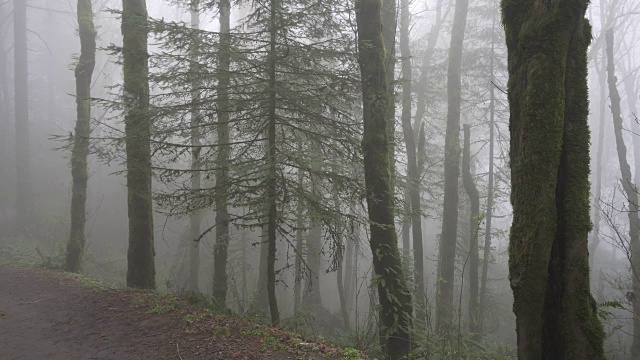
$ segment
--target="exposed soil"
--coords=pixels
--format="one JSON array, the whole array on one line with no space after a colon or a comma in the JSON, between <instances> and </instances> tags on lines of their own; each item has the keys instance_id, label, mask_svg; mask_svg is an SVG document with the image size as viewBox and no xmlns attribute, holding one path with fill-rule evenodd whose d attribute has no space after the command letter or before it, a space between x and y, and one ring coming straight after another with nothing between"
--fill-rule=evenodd
<instances>
[{"instance_id":1,"label":"exposed soil","mask_svg":"<svg viewBox=\"0 0 640 360\"><path fill-rule=\"evenodd\" d=\"M321 344L304 342L281 330L256 325L246 320L214 314L208 310L191 306L184 300L148 292L106 289L89 282L83 278L45 269L20 268L10 265L0 265L0 359L47 359L51 360L112 359L124 360L139 359L340 359L340 351Z\"/></svg>"}]
</instances>

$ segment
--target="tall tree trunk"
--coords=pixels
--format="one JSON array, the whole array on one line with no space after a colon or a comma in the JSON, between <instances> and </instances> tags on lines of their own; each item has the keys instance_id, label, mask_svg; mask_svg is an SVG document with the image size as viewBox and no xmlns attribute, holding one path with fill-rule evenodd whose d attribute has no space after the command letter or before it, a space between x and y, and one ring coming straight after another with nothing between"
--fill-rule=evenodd
<instances>
[{"instance_id":1,"label":"tall tree trunk","mask_svg":"<svg viewBox=\"0 0 640 360\"><path fill-rule=\"evenodd\" d=\"M396 55L395 50L397 26L397 0L382 0L382 25L383 29L382 34L385 49L387 49L385 61L386 65L386 82L388 91L392 99L389 106L386 111L388 138L390 148L389 153L390 160L389 163L391 175L392 195L395 191L396 176L395 141L395 114L396 110L395 95L395 79Z\"/></svg>"},{"instance_id":2,"label":"tall tree trunk","mask_svg":"<svg viewBox=\"0 0 640 360\"><path fill-rule=\"evenodd\" d=\"M364 156L365 182L371 237L370 242L378 294L381 307L380 314L381 323L385 332L384 345L388 359L398 359L406 355L411 349L411 316L412 312L411 295L407 288L397 244L394 220L394 209L389 162L390 145L387 114L391 99L387 84L387 71L385 49L382 37L382 4L380 0L357 0L355 4L359 50L358 54L362 81L364 131L362 145Z\"/></svg>"},{"instance_id":3,"label":"tall tree trunk","mask_svg":"<svg viewBox=\"0 0 640 360\"><path fill-rule=\"evenodd\" d=\"M588 120L587 50L591 37L591 27L584 17L587 5L587 0L554 2L502 0L502 12L509 58L508 96L510 108L510 148L513 218L509 250L509 277L514 296L518 353L518 359L604 359L603 350L604 334L596 312L596 304L590 293L587 241L589 228L589 137Z\"/></svg>"},{"instance_id":4,"label":"tall tree trunk","mask_svg":"<svg viewBox=\"0 0 640 360\"><path fill-rule=\"evenodd\" d=\"M129 232L127 287L150 289L155 288L154 240L153 225L151 163L151 117L149 111L148 54L147 48L148 20L145 0L123 0L122 23L123 45L123 65L125 120L125 132L127 175Z\"/></svg>"},{"instance_id":5,"label":"tall tree trunk","mask_svg":"<svg viewBox=\"0 0 640 360\"><path fill-rule=\"evenodd\" d=\"M201 84L198 77L198 73L196 63L199 50L199 40L197 32L200 28L200 0L192 0L190 6L191 27L194 32L191 47L192 62L191 69L193 78L191 82L191 135L192 155L191 166L191 188L194 198L196 198L201 187L201 161L200 157L202 132L200 128L202 121L202 115L200 109L200 104L201 100L200 91ZM188 240L189 258L189 268L188 289L195 292L199 292L200 254L200 228L202 220L202 212L197 209L190 214L190 236Z\"/></svg>"},{"instance_id":6,"label":"tall tree trunk","mask_svg":"<svg viewBox=\"0 0 640 360\"><path fill-rule=\"evenodd\" d=\"M295 262L294 297L294 315L298 315L301 307L301 301L303 270L302 266L303 264L303 242L304 222L303 218L304 212L304 208L301 196L296 203L296 235ZM303 189L304 185L304 173L302 169L298 169L298 177L297 181L299 189ZM302 151L302 145L299 143L298 147L299 151Z\"/></svg>"},{"instance_id":7,"label":"tall tree trunk","mask_svg":"<svg viewBox=\"0 0 640 360\"><path fill-rule=\"evenodd\" d=\"M277 97L276 90L276 65L277 59L276 48L277 26L277 13L280 6L279 0L270 0L270 19L269 23L270 39L270 46L268 64L269 90L268 123L267 129L268 145L268 150L267 159L269 171L267 185L268 216L267 233L268 242L267 265L267 291L272 325L279 324L279 313L275 288L276 284L275 273L277 223L277 162L276 125L277 121L276 114Z\"/></svg>"},{"instance_id":8,"label":"tall tree trunk","mask_svg":"<svg viewBox=\"0 0 640 360\"><path fill-rule=\"evenodd\" d=\"M336 188L333 195L334 207L336 215L335 221L336 227L336 254L337 258L336 279L340 305L341 314L343 319L343 323L346 331L350 331L350 321L347 306L347 299L345 291L343 271L345 257L343 233L344 227L344 223L342 220L340 199Z\"/></svg>"},{"instance_id":9,"label":"tall tree trunk","mask_svg":"<svg viewBox=\"0 0 640 360\"><path fill-rule=\"evenodd\" d=\"M478 317L478 333L483 334L484 328L484 315L486 308L488 271L491 252L492 226L494 195L494 160L495 130L495 90L493 86L495 69L494 60L495 54L494 50L495 44L495 38L492 33L490 68L490 81L488 85L490 93L489 116L489 164L487 194L487 207L485 219L485 233L480 291L480 295ZM492 31L495 31L495 21L492 27Z\"/></svg>"},{"instance_id":10,"label":"tall tree trunk","mask_svg":"<svg viewBox=\"0 0 640 360\"><path fill-rule=\"evenodd\" d=\"M344 274L344 289L347 307L347 311L351 311L352 301L351 303L354 280L353 282L354 264L354 244L356 240L354 230L354 225L352 221L350 221L348 227L349 225L349 235L346 241L345 259Z\"/></svg>"},{"instance_id":11,"label":"tall tree trunk","mask_svg":"<svg viewBox=\"0 0 640 360\"><path fill-rule=\"evenodd\" d=\"M631 266L632 287L633 293L632 301L633 315L633 340L631 348L631 354L632 358L640 358L640 315L639 311L640 307L640 238L639 240L640 223L638 219L638 192L633 180L631 169L627 160L627 150L623 136L623 120L621 115L620 96L617 87L617 78L615 74L614 45L614 31L613 26L606 30L605 37L607 57L607 73L608 85L611 102L611 108L613 117L614 131L621 175L621 183L628 201L629 211L627 212L629 224L629 238L630 250Z\"/></svg>"},{"instance_id":12,"label":"tall tree trunk","mask_svg":"<svg viewBox=\"0 0 640 360\"><path fill-rule=\"evenodd\" d=\"M479 258L479 252L478 239L480 220L480 200L479 193L472 175L471 166L470 135L471 132L469 124L463 125L464 131L463 162L462 166L463 172L463 183L465 190L469 197L471 205L470 217L469 221L470 227L469 268L469 275L470 279L469 286L469 330L478 340L479 330L478 326L479 322L479 286L478 282Z\"/></svg>"},{"instance_id":13,"label":"tall tree trunk","mask_svg":"<svg viewBox=\"0 0 640 360\"><path fill-rule=\"evenodd\" d=\"M412 70L409 40L410 15L409 0L401 0L401 12L400 43L402 62L403 95L401 120L407 155L407 181L410 203L410 213L413 242L415 297L416 325L423 329L425 325L426 311L424 296L424 283L423 244L421 220L420 179L417 162L416 136L412 127Z\"/></svg>"},{"instance_id":14,"label":"tall tree trunk","mask_svg":"<svg viewBox=\"0 0 640 360\"><path fill-rule=\"evenodd\" d=\"M14 75L15 97L14 101L15 107L15 146L17 186L16 191L16 227L19 232L24 232L28 226L33 214L32 184L31 180L30 151L29 109L28 100L28 61L27 38L27 0L14 0L13 14L14 18Z\"/></svg>"},{"instance_id":15,"label":"tall tree trunk","mask_svg":"<svg viewBox=\"0 0 640 360\"><path fill-rule=\"evenodd\" d=\"M308 232L307 240L306 263L308 267L309 273L305 287L302 303L302 307L308 311L318 311L323 307L320 289L321 256L322 248L322 222L317 214L310 213L310 228ZM310 173L311 181L311 192L316 199L321 199L322 195L319 190L319 183L317 175ZM314 154L320 154L321 152L317 142L311 139L311 147ZM315 169L315 171L321 171L321 169Z\"/></svg>"},{"instance_id":16,"label":"tall tree trunk","mask_svg":"<svg viewBox=\"0 0 640 360\"><path fill-rule=\"evenodd\" d=\"M230 150L229 119L229 107L230 65L231 53L230 44L231 40L230 31L230 0L221 0L218 2L219 12L220 38L220 47L218 57L218 72L219 76L218 87L217 108L218 122L217 127L218 149L216 177L216 242L214 248L214 262L213 295L214 302L220 307L224 307L226 303L227 283L227 268L228 250L230 234L229 229L228 196L228 171Z\"/></svg>"},{"instance_id":17,"label":"tall tree trunk","mask_svg":"<svg viewBox=\"0 0 640 360\"><path fill-rule=\"evenodd\" d=\"M65 271L76 272L80 271L81 259L85 243L86 206L88 175L87 160L89 153L89 145L91 113L91 84L92 76L95 65L96 37L91 0L78 0L77 7L77 16L81 48L81 52L75 69L76 87L76 106L77 116L73 146L71 157L72 188L71 211L71 226L69 240L67 246L65 266Z\"/></svg>"},{"instance_id":18,"label":"tall tree trunk","mask_svg":"<svg viewBox=\"0 0 640 360\"><path fill-rule=\"evenodd\" d=\"M253 311L262 313L267 307L269 303L267 288L268 277L267 274L268 267L267 260L269 251L268 232L268 226L264 224L261 228L259 261L258 268L258 275L256 296L253 303L252 309Z\"/></svg>"},{"instance_id":19,"label":"tall tree trunk","mask_svg":"<svg viewBox=\"0 0 640 360\"><path fill-rule=\"evenodd\" d=\"M445 184L443 222L440 242L439 259L440 277L438 294L436 328L443 331L451 324L453 317L453 298L458 211L458 192L460 157L460 127L462 52L469 2L468 0L457 0L455 7L449 54L447 87L448 101L448 107L445 143L444 178Z\"/></svg>"}]
</instances>

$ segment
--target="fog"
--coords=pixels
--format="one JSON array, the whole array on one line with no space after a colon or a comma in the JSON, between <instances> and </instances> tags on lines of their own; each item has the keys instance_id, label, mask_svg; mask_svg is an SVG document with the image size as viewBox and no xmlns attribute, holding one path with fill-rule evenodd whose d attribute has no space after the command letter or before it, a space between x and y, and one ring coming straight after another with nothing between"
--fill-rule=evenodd
<instances>
[{"instance_id":1,"label":"fog","mask_svg":"<svg viewBox=\"0 0 640 360\"><path fill-rule=\"evenodd\" d=\"M76 0L7 0L0 5L0 262L77 271L115 287L153 288L169 294L201 293L219 310L293 330L311 338L323 337L333 344L356 348L372 357L381 355L381 313L371 244L372 212L367 182L367 124L363 101L360 51L354 2L271 1L231 2L228 24L223 21L225 1L200 1L196 11L187 0L148 0L148 77L122 67L135 62L137 53L123 44L122 1L92 0L96 39L95 65L90 80L90 100L77 96L76 70L81 52ZM508 53L499 0L470 0L463 24L458 126L451 127L453 49L455 0L384 1L382 32L387 54L386 83L394 101L389 102L390 177L393 215L403 282L413 298L413 344L423 358L507 359L517 357L516 317L509 273L509 244L512 219ZM588 51L588 122L590 133L590 229L588 240L591 291L605 332L604 348L607 359L635 359L634 331L640 331L640 298L633 261L638 248L632 217L638 218L632 194L640 177L640 124L636 115L640 92L640 4L632 0L601 0L592 2L586 12L593 38ZM77 140L77 100L90 104L90 132L85 153L88 175L79 268L69 268L72 192L72 150ZM130 105L144 93L125 83L131 79L149 84L148 126L145 131L140 108ZM457 194L446 194L449 140L456 144ZM605 30L614 29L612 47L618 96L610 96ZM134 207L152 212L152 234L145 238L143 226L131 227ZM14 10L20 1L26 1L26 43L21 45ZM147 147L149 161L135 160L129 151ZM453 243L442 226L453 221L445 213L455 214ZM274 274L278 316L275 321L270 274ZM477 189L479 213L474 213L470 185ZM453 298L440 297L445 283L453 288ZM617 140L613 119L621 117L621 135ZM26 85L18 72L25 63L29 71ZM152 259L136 274L132 263ZM27 89L27 111L20 106L21 92ZM469 149L464 150L464 127L470 130ZM151 189L147 201L141 192L148 179ZM387 29L388 19L394 19L395 35ZM454 268L452 280L446 273L446 261ZM275 251L273 269L269 269L271 251ZM26 62L19 54L26 45ZM132 189L133 180L144 179Z\"/></svg>"}]
</instances>

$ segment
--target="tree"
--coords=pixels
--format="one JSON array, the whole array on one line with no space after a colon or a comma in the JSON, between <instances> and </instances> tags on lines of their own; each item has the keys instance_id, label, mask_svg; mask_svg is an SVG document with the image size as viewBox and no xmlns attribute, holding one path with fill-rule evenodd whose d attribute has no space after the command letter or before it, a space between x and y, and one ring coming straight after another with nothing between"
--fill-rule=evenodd
<instances>
[{"instance_id":1,"label":"tree","mask_svg":"<svg viewBox=\"0 0 640 360\"><path fill-rule=\"evenodd\" d=\"M29 116L28 67L27 24L27 0L14 0L13 16L14 20L14 66L15 112L15 146L17 186L16 191L16 226L18 231L23 232L31 221L33 207L31 173Z\"/></svg>"},{"instance_id":2,"label":"tree","mask_svg":"<svg viewBox=\"0 0 640 360\"><path fill-rule=\"evenodd\" d=\"M196 197L201 188L202 177L201 174L202 163L201 158L202 132L201 128L203 120L202 113L200 109L200 91L201 83L196 70L199 47L199 39L195 32L199 30L200 26L200 0L192 0L189 5L191 25L193 32L190 52L192 56L191 68L192 72L191 91L191 97L192 105L190 111L191 126L190 133L192 149L191 150L191 189ZM202 211L196 210L190 214L189 221L189 229L190 235L188 239L189 259L189 267L188 290L197 292L199 287L200 259L200 228L202 220Z\"/></svg>"},{"instance_id":3,"label":"tree","mask_svg":"<svg viewBox=\"0 0 640 360\"><path fill-rule=\"evenodd\" d=\"M71 157L72 188L71 211L71 228L66 252L65 271L78 272L80 268L81 258L85 243L86 206L88 177L87 160L89 152L89 146L91 127L91 86L92 76L95 65L96 39L96 33L93 20L93 13L91 0L78 0L77 7L77 17L81 47L81 51L75 71L76 83L76 106L77 116L74 139Z\"/></svg>"},{"instance_id":4,"label":"tree","mask_svg":"<svg viewBox=\"0 0 640 360\"><path fill-rule=\"evenodd\" d=\"M127 287L150 289L155 288L154 244L152 198L151 149L151 118L149 110L149 75L147 46L148 20L145 0L123 0L122 21L123 47L122 45L123 58L126 160L127 174L129 233Z\"/></svg>"},{"instance_id":5,"label":"tree","mask_svg":"<svg viewBox=\"0 0 640 360\"><path fill-rule=\"evenodd\" d=\"M384 331L384 348L389 359L399 359L408 353L411 347L410 339L412 306L411 295L408 291L398 249L395 229L389 152L390 142L386 115L392 99L387 86L387 71L385 49L382 37L382 0L357 0L356 5L356 15L360 69L362 85L364 132L362 142L364 161L366 196L370 225L370 244L373 256L373 263L381 308L380 313L381 325Z\"/></svg>"},{"instance_id":6,"label":"tree","mask_svg":"<svg viewBox=\"0 0 640 360\"><path fill-rule=\"evenodd\" d=\"M422 229L422 220L420 186L420 173L418 169L417 159L416 138L415 130L412 125L412 76L411 55L409 43L410 12L408 0L401 0L400 43L402 62L402 111L401 120L407 155L407 185L409 197L409 210L413 240L414 273L416 312L416 318L419 325L424 328L426 317L426 309L424 293L424 261ZM415 125L419 127L420 123Z\"/></svg>"},{"instance_id":7,"label":"tree","mask_svg":"<svg viewBox=\"0 0 640 360\"><path fill-rule=\"evenodd\" d=\"M474 181L471 168L470 134L471 132L470 125L464 124L464 139L462 169L463 169L463 184L466 192L469 197L471 205L470 218L469 223L470 227L469 238L469 272L470 276L469 307L469 329L472 334L478 334L479 314L479 285L478 281L479 259L479 254L478 239L480 220L480 201L479 192Z\"/></svg>"},{"instance_id":8,"label":"tree","mask_svg":"<svg viewBox=\"0 0 640 360\"><path fill-rule=\"evenodd\" d=\"M443 218L439 254L439 272L440 276L438 294L436 327L441 330L447 328L451 323L453 315L453 296L457 239L458 207L458 193L460 158L460 140L461 80L463 43L469 4L469 0L458 0L455 6L448 63L447 88L448 103L447 120L445 139L445 157L444 161L445 173L444 177L445 185Z\"/></svg>"},{"instance_id":9,"label":"tree","mask_svg":"<svg viewBox=\"0 0 640 360\"><path fill-rule=\"evenodd\" d=\"M640 294L640 279L638 273L638 269L640 269L640 221L638 217L639 210L638 203L638 191L636 186L633 181L633 177L630 166L627 160L627 150L623 135L623 122L620 103L621 101L617 86L617 78L615 74L614 45L614 29L612 25L605 31L605 40L607 59L607 78L608 86L611 102L611 109L613 117L614 132L621 175L621 184L625 194L628 203L629 239L631 258L632 287L633 329L633 340L631 348L631 353L632 357L636 358L640 356L640 314L637 313L640 306L640 300L636 294Z\"/></svg>"},{"instance_id":10,"label":"tree","mask_svg":"<svg viewBox=\"0 0 640 360\"><path fill-rule=\"evenodd\" d=\"M228 179L230 148L229 122L230 118L229 99L231 43L230 30L230 0L222 0L218 2L219 11L220 33L220 47L218 55L218 74L219 72L217 107L218 121L217 128L218 149L216 177L216 242L214 248L214 266L213 297L218 306L224 307L226 302L227 284L227 266L229 239L230 235L229 231L228 192Z\"/></svg>"},{"instance_id":11,"label":"tree","mask_svg":"<svg viewBox=\"0 0 640 360\"><path fill-rule=\"evenodd\" d=\"M487 296L487 284L492 234L492 225L494 201L494 168L495 134L495 91L494 87L495 67L494 59L495 55L494 49L495 47L495 20L492 25L490 68L490 81L488 85L490 94L489 113L489 163L487 193L487 208L486 213L484 241L483 258L480 288L478 318L478 332L482 335L484 328L484 313L486 308Z\"/></svg>"},{"instance_id":12,"label":"tree","mask_svg":"<svg viewBox=\"0 0 640 360\"><path fill-rule=\"evenodd\" d=\"M588 124L587 51L591 38L591 26L584 18L588 2L584 0L550 2L502 0L502 15L507 43L509 72L508 97L510 108L510 148L513 218L509 251L509 278L514 297L518 353L518 359L560 358L565 359L604 359L603 348L604 334L596 312L596 305L590 293L587 241L590 226L589 211L589 133Z\"/></svg>"}]
</instances>

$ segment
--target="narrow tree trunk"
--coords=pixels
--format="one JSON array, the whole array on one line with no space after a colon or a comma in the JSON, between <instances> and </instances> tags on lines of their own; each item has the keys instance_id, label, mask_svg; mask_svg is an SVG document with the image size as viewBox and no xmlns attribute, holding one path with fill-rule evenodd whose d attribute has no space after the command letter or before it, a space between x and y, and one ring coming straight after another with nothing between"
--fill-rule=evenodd
<instances>
[{"instance_id":1,"label":"narrow tree trunk","mask_svg":"<svg viewBox=\"0 0 640 360\"><path fill-rule=\"evenodd\" d=\"M270 0L270 18L269 25L270 35L269 66L268 70L269 84L269 106L267 134L268 140L268 153L267 158L269 171L267 185L268 217L267 234L268 242L267 265L267 291L272 325L279 324L279 313L275 288L276 284L275 273L277 223L277 163L276 124L277 120L276 115L276 107L277 103L276 90L276 65L277 59L276 48L277 26L277 12L280 5L278 0Z\"/></svg>"},{"instance_id":2,"label":"narrow tree trunk","mask_svg":"<svg viewBox=\"0 0 640 360\"><path fill-rule=\"evenodd\" d=\"M322 226L318 219L312 216L311 223L307 238L306 264L310 273L305 286L302 302L302 308L308 311L315 311L322 308L322 303L320 291L321 252L322 242Z\"/></svg>"},{"instance_id":3,"label":"narrow tree trunk","mask_svg":"<svg viewBox=\"0 0 640 360\"><path fill-rule=\"evenodd\" d=\"M155 288L154 240L153 225L151 170L151 117L149 111L148 57L147 46L148 22L145 0L123 0L122 22L125 125L128 201L129 237L127 287L151 289Z\"/></svg>"},{"instance_id":4,"label":"narrow tree trunk","mask_svg":"<svg viewBox=\"0 0 640 360\"><path fill-rule=\"evenodd\" d=\"M401 120L407 155L407 184L409 193L411 226L413 239L414 273L416 325L422 328L425 326L426 312L424 294L424 281L423 244L421 220L420 181L420 176L417 163L416 136L411 122L412 118L412 70L409 40L410 15L409 0L401 0L401 12L400 43L402 62L403 95Z\"/></svg>"},{"instance_id":5,"label":"narrow tree trunk","mask_svg":"<svg viewBox=\"0 0 640 360\"><path fill-rule=\"evenodd\" d=\"M478 237L480 221L480 197L471 170L470 132L470 125L464 124L464 140L462 168L463 170L463 183L465 190L469 197L471 205L470 217L469 221L470 227L469 268L469 331L475 338L479 340L479 326L479 287L478 280L479 260Z\"/></svg>"},{"instance_id":6,"label":"narrow tree trunk","mask_svg":"<svg viewBox=\"0 0 640 360\"><path fill-rule=\"evenodd\" d=\"M336 254L337 258L336 279L340 304L340 308L344 326L346 331L350 330L349 314L347 308L347 299L345 291L344 282L343 269L345 257L344 244L343 237L344 223L342 220L342 216L340 212L341 206L339 196L336 188L333 197L335 213L337 214L335 219L336 229Z\"/></svg>"},{"instance_id":7,"label":"narrow tree trunk","mask_svg":"<svg viewBox=\"0 0 640 360\"><path fill-rule=\"evenodd\" d=\"M453 318L453 298L458 211L458 192L460 157L460 127L462 52L469 2L468 0L457 0L455 8L448 63L448 78L447 83L448 105L447 122L445 142L444 179L445 183L444 204L442 232L440 240L439 263L440 273L437 308L436 328L443 331L450 326Z\"/></svg>"},{"instance_id":8,"label":"narrow tree trunk","mask_svg":"<svg viewBox=\"0 0 640 360\"><path fill-rule=\"evenodd\" d=\"M91 0L78 0L77 7L77 16L81 48L80 56L75 70L76 84L76 106L77 116L73 146L71 157L72 188L71 211L71 230L66 252L65 271L79 272L81 264L81 259L85 243L86 206L88 177L87 160L89 153L89 145L91 113L91 84L92 76L95 65L96 39L96 32L94 27L92 5Z\"/></svg>"},{"instance_id":9,"label":"narrow tree trunk","mask_svg":"<svg viewBox=\"0 0 640 360\"><path fill-rule=\"evenodd\" d=\"M605 34L607 58L607 73L608 85L611 102L611 108L613 117L614 131L621 175L621 183L628 201L629 240L630 248L631 268L632 285L633 295L632 299L633 317L633 340L631 348L631 354L632 358L640 358L640 314L637 312L640 307L640 241L639 237L640 225L638 218L638 192L633 180L631 169L627 160L627 150L623 136L623 120L621 115L620 96L617 87L617 77L615 76L614 43L614 32L613 27L607 29Z\"/></svg>"},{"instance_id":10,"label":"narrow tree trunk","mask_svg":"<svg viewBox=\"0 0 640 360\"><path fill-rule=\"evenodd\" d=\"M395 50L397 26L397 0L382 0L382 25L383 29L382 34L385 49L387 49L385 61L386 65L386 78L387 88L392 99L386 113L387 123L388 138L390 149L389 153L390 161L389 161L391 176L392 193L395 192L396 175L395 142L395 114L396 110L395 95L395 77L396 55Z\"/></svg>"},{"instance_id":11,"label":"narrow tree trunk","mask_svg":"<svg viewBox=\"0 0 640 360\"><path fill-rule=\"evenodd\" d=\"M268 254L269 250L268 233L268 225L263 225L261 229L260 242L260 248L258 270L258 275L256 296L253 303L252 309L253 311L262 313L267 307L269 303L267 287L268 277L267 275L268 271Z\"/></svg>"},{"instance_id":12,"label":"narrow tree trunk","mask_svg":"<svg viewBox=\"0 0 640 360\"><path fill-rule=\"evenodd\" d=\"M603 348L604 334L596 312L596 304L590 293L587 241L590 224L589 213L589 145L587 67L587 50L591 37L591 27L584 18L588 1L550 2L506 0L501 4L509 58L510 147L513 218L509 250L509 277L514 296L518 353L518 359L604 359Z\"/></svg>"},{"instance_id":13,"label":"narrow tree trunk","mask_svg":"<svg viewBox=\"0 0 640 360\"><path fill-rule=\"evenodd\" d=\"M296 205L296 239L295 264L294 295L294 315L298 315L301 307L301 301L303 269L302 267L303 263L302 259L303 253L303 235L304 219L303 221L304 209L302 199L299 197ZM298 177L297 181L299 189L303 189L304 185L304 174L302 169L298 169ZM302 147L299 143L299 151L302 151Z\"/></svg>"},{"instance_id":14,"label":"narrow tree trunk","mask_svg":"<svg viewBox=\"0 0 640 360\"><path fill-rule=\"evenodd\" d=\"M193 80L191 82L191 131L192 159L191 168L192 172L191 177L191 188L194 199L198 196L198 192L201 186L201 168L200 151L202 132L200 128L202 121L202 115L200 111L200 82L198 78L199 75L195 64L199 50L199 40L196 31L200 29L200 19L199 0L192 0L190 7L191 27L194 32L191 47L192 63L191 68ZM202 220L202 213L197 209L190 214L190 236L188 240L189 258L189 268L188 289L195 292L199 292L200 254L200 228Z\"/></svg>"},{"instance_id":15,"label":"narrow tree trunk","mask_svg":"<svg viewBox=\"0 0 640 360\"><path fill-rule=\"evenodd\" d=\"M230 152L229 117L230 56L230 0L222 0L218 2L219 12L220 38L220 47L218 57L218 73L219 77L218 84L217 110L218 120L217 128L218 148L216 179L216 242L214 248L214 263L213 296L214 302L223 309L226 303L227 283L227 266L229 238L228 188L229 156Z\"/></svg>"},{"instance_id":16,"label":"narrow tree trunk","mask_svg":"<svg viewBox=\"0 0 640 360\"><path fill-rule=\"evenodd\" d=\"M485 232L482 269L480 289L480 295L478 317L478 333L484 334L484 316L486 308L488 271L491 254L492 224L494 196L494 160L495 130L495 90L493 85L495 68L494 63L495 51L494 53L495 39L492 33L490 68L490 81L488 85L490 94L489 115L489 164L487 194L487 206L485 220ZM495 21L492 27L492 31L495 31Z\"/></svg>"},{"instance_id":17,"label":"narrow tree trunk","mask_svg":"<svg viewBox=\"0 0 640 360\"><path fill-rule=\"evenodd\" d=\"M373 256L373 262L380 305L380 316L382 327L385 332L384 347L388 359L400 359L411 350L411 317L412 311L411 296L406 284L397 243L394 220L394 207L392 193L390 167L390 144L387 115L391 99L387 84L387 71L385 49L382 37L382 5L380 0L358 0L355 5L358 37L359 55L362 84L364 131L362 143L364 157L365 183L371 235L370 243Z\"/></svg>"},{"instance_id":18,"label":"narrow tree trunk","mask_svg":"<svg viewBox=\"0 0 640 360\"><path fill-rule=\"evenodd\" d=\"M321 256L322 248L322 223L317 214L310 213L310 228L308 232L307 240L306 263L308 267L309 273L305 287L302 303L302 307L307 311L318 311L323 307L320 289ZM319 182L316 175L311 172L311 192L316 199L321 199L322 195L319 190ZM315 140L311 140L311 148L314 154L321 154L320 149ZM321 171L321 169L315 169L315 171Z\"/></svg>"},{"instance_id":19,"label":"narrow tree trunk","mask_svg":"<svg viewBox=\"0 0 640 360\"><path fill-rule=\"evenodd\" d=\"M14 0L13 14L14 22L14 50L15 122L15 146L17 186L16 191L16 227L19 232L24 232L31 221L33 204L30 159L30 139L28 93L28 61L27 38L27 0Z\"/></svg>"},{"instance_id":20,"label":"narrow tree trunk","mask_svg":"<svg viewBox=\"0 0 640 360\"><path fill-rule=\"evenodd\" d=\"M344 277L344 289L347 307L347 311L351 311L352 302L350 301L352 297L353 288L354 280L353 282L354 262L354 243L356 240L354 236L353 222L350 221L349 228L349 235L346 242L345 258Z\"/></svg>"}]
</instances>

